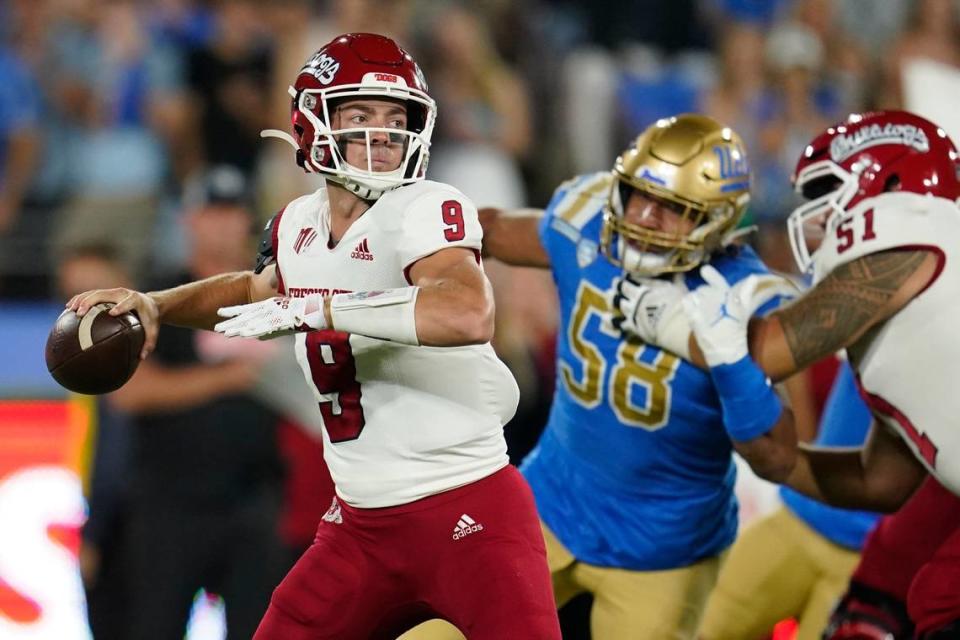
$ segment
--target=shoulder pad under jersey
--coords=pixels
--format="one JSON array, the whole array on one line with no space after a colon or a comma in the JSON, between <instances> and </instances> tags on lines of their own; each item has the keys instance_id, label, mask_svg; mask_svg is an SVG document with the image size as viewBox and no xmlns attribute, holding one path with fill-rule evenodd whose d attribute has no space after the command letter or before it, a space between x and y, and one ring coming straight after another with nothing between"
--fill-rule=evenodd
<instances>
[{"instance_id":1,"label":"shoulder pad under jersey","mask_svg":"<svg viewBox=\"0 0 960 640\"><path fill-rule=\"evenodd\" d=\"M254 268L254 273L259 274L268 266L276 262L276 249L275 245L276 231L280 221L283 211L281 210L267 222L262 232L257 251L256 262Z\"/></svg>"}]
</instances>

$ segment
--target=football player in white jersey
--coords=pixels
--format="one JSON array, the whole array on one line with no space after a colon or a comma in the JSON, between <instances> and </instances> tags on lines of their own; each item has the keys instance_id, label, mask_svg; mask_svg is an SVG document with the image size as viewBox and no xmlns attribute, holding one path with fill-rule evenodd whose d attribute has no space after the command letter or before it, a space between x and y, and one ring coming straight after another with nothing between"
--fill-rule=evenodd
<instances>
[{"instance_id":1,"label":"football player in white jersey","mask_svg":"<svg viewBox=\"0 0 960 640\"><path fill-rule=\"evenodd\" d=\"M269 131L294 145L299 166L326 179L325 187L292 202L268 223L255 271L226 274L165 291L143 293L122 289L100 290L78 295L66 305L82 314L99 302L117 303L111 313L136 310L146 330L143 358L154 348L158 322L215 330L226 335L265 338L296 332L296 355L315 396L324 425L324 454L337 488L337 498L318 528L316 541L277 588L255 639L393 638L427 618L445 618L472 638L560 638L542 537L530 489L508 460L501 427L513 416L519 398L515 381L491 348L493 309L491 290L480 263L481 231L475 206L457 189L424 179L436 110L416 61L390 39L375 34L345 34L318 50L300 71L292 87L292 133Z\"/></svg>"},{"instance_id":2,"label":"football player in white jersey","mask_svg":"<svg viewBox=\"0 0 960 640\"><path fill-rule=\"evenodd\" d=\"M801 446L801 456L787 483L802 493L835 506L890 511L900 508L929 473L955 494L960 494L960 429L955 424L960 406L955 380L960 354L955 322L960 298L960 156L944 130L918 115L900 111L853 114L813 139L801 156L794 175L795 188L809 201L790 215L789 226L795 258L803 271L812 271L814 287L794 304L763 319L750 319L741 311L749 292L741 285L730 286L719 276L681 301L686 313L673 316L689 323L695 335L687 342L687 331L679 331L683 345L660 345L672 349L689 347L692 359L732 384L719 386L726 407L744 407L770 394L766 378L780 379L839 349L845 349L856 371L859 386L876 419L863 449L833 450ZM960 533L958 529L945 540L911 585L908 607L919 637L953 637L960 626ZM645 296L645 309L671 297L650 283L632 296ZM660 326L642 338L657 342L658 335L678 335ZM778 421L791 420L790 411L782 411Z\"/></svg>"}]
</instances>

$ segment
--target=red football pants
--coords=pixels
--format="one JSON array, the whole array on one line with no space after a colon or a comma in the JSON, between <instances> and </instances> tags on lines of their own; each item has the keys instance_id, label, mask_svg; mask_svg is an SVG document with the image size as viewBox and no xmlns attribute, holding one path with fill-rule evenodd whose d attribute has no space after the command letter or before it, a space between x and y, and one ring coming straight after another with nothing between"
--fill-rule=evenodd
<instances>
[{"instance_id":1,"label":"red football pants","mask_svg":"<svg viewBox=\"0 0 960 640\"><path fill-rule=\"evenodd\" d=\"M542 535L530 489L515 467L509 466L475 483L401 506L377 509L356 509L341 503L341 521L321 521L315 541L276 589L254 640L392 639L426 619L438 617L452 622L471 640L499 640L510 638L557 640L561 638Z\"/></svg>"},{"instance_id":2,"label":"red football pants","mask_svg":"<svg viewBox=\"0 0 960 640\"><path fill-rule=\"evenodd\" d=\"M916 627L917 636L922 637L924 633L937 630L946 625L960 621L960 525L939 547L929 561L920 568L913 580L907 598L908 612Z\"/></svg>"},{"instance_id":3,"label":"red football pants","mask_svg":"<svg viewBox=\"0 0 960 640\"><path fill-rule=\"evenodd\" d=\"M858 567L851 579L895 596L905 602L918 635L960 618L960 499L941 485L931 476L927 478L910 500L895 514L882 518L867 540Z\"/></svg>"}]
</instances>

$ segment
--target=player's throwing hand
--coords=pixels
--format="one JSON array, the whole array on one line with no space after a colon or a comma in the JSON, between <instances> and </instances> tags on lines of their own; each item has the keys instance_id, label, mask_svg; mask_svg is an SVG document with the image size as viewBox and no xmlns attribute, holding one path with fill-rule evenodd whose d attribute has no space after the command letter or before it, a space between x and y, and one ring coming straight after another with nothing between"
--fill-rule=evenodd
<instances>
[{"instance_id":1,"label":"player's throwing hand","mask_svg":"<svg viewBox=\"0 0 960 640\"><path fill-rule=\"evenodd\" d=\"M263 339L270 339L297 331L311 331L328 328L323 309L323 298L318 293L301 298L295 298L276 296L260 302L225 307L218 309L218 315L227 319L215 325L214 329L228 337L255 337Z\"/></svg>"}]
</instances>

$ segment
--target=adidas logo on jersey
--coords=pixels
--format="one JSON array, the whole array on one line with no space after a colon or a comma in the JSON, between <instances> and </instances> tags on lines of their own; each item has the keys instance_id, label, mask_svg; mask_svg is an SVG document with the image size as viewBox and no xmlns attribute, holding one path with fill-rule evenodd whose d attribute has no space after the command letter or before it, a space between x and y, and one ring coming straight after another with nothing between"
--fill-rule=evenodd
<instances>
[{"instance_id":1,"label":"adidas logo on jersey","mask_svg":"<svg viewBox=\"0 0 960 640\"><path fill-rule=\"evenodd\" d=\"M455 527L452 536L453 540L458 540L476 532L483 530L483 525L476 522L469 516L466 514L462 514Z\"/></svg>"},{"instance_id":2,"label":"adidas logo on jersey","mask_svg":"<svg viewBox=\"0 0 960 640\"><path fill-rule=\"evenodd\" d=\"M351 258L355 259L372 261L374 258L373 254L370 252L366 238L364 238L357 246L351 254Z\"/></svg>"}]
</instances>

